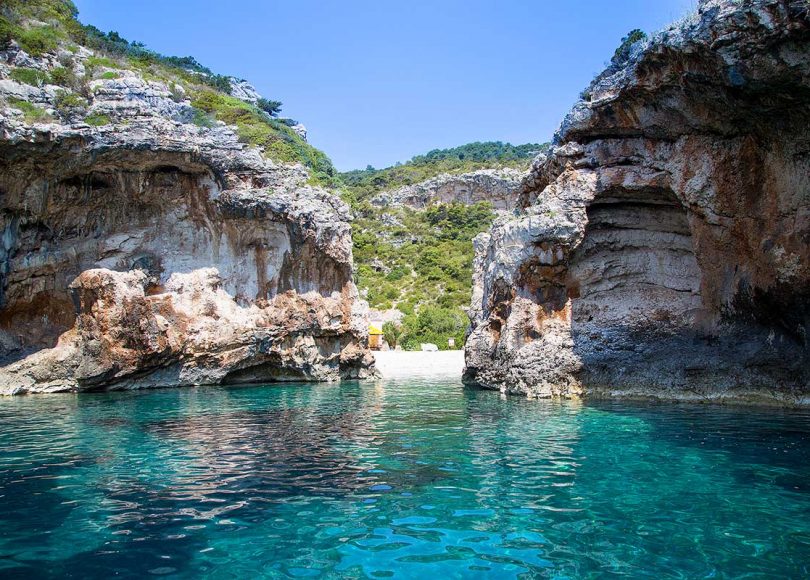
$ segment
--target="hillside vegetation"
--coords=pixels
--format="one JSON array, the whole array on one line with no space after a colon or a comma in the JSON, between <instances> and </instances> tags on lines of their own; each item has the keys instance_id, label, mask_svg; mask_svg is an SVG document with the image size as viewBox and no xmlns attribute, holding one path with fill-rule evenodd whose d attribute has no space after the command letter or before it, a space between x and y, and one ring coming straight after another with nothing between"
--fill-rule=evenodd
<instances>
[{"instance_id":1,"label":"hillside vegetation","mask_svg":"<svg viewBox=\"0 0 810 580\"><path fill-rule=\"evenodd\" d=\"M404 349L417 349L422 342L436 343L440 348L448 348L448 338L454 338L457 349L462 345L468 322L465 310L471 299L473 249L472 238L488 229L496 215L490 203L483 202L469 205L458 203L432 205L424 211L406 207L375 207L368 202L376 193L423 181L443 173L459 174L479 169L504 167L527 168L536 154L548 146L538 144L514 145L498 142L468 144L451 149L435 150L393 167L378 170L371 168L340 174L345 186L345 197L354 209L356 218L353 227L354 255L358 288L365 293L372 308L383 309L396 308L405 313L400 329L385 328L388 340L396 339Z\"/></svg>"},{"instance_id":2,"label":"hillside vegetation","mask_svg":"<svg viewBox=\"0 0 810 580\"><path fill-rule=\"evenodd\" d=\"M392 167L377 169L369 166L364 170L357 170L341 173L341 178L354 201L360 202L366 200L380 192L418 183L444 173L459 174L487 168L504 167L527 169L532 159L539 153L547 149L549 145L532 143L517 146L507 143L497 142L476 142L449 149L435 149L423 155L419 155L404 163L398 163Z\"/></svg>"},{"instance_id":3,"label":"hillside vegetation","mask_svg":"<svg viewBox=\"0 0 810 580\"><path fill-rule=\"evenodd\" d=\"M141 43L128 41L115 32L105 33L92 26L82 24L77 20L78 12L71 0L2 0L0 7L0 48L14 39L29 55L38 56L63 48L75 53L80 45L91 49L97 54L86 60L84 74L79 76L67 59L63 66L48 73L34 69L15 69L11 77L18 81L33 85L54 84L64 88L63 106L73 111L80 110L93 97L88 88L88 82L96 78L115 79L121 70L135 70L146 80L164 82L179 101L188 97L196 111L194 122L201 126L212 126L218 120L236 127L240 140L249 145L261 147L270 159L287 163L299 162L310 168L313 183L329 186L339 186L338 175L327 155L306 143L284 120L275 118L281 108L281 102L262 99L255 105L230 96L231 84L229 77L214 73L191 57L165 56L150 50ZM40 111L24 111L30 120L47 120ZM91 124L107 124L109 119L84 119Z\"/></svg>"}]
</instances>

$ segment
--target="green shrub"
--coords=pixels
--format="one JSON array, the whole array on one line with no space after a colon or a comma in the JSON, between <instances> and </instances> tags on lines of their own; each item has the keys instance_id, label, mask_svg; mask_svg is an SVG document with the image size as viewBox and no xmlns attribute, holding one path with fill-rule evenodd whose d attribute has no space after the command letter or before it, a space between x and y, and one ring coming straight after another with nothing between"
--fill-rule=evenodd
<instances>
[{"instance_id":1,"label":"green shrub","mask_svg":"<svg viewBox=\"0 0 810 580\"><path fill-rule=\"evenodd\" d=\"M79 83L76 75L72 68L62 67L55 67L51 72L51 77L53 84L65 87L72 88L76 87Z\"/></svg>"},{"instance_id":2,"label":"green shrub","mask_svg":"<svg viewBox=\"0 0 810 580\"><path fill-rule=\"evenodd\" d=\"M48 73L37 69L20 67L14 69L9 73L12 79L18 82L34 86L42 86L51 82L51 78Z\"/></svg>"},{"instance_id":3,"label":"green shrub","mask_svg":"<svg viewBox=\"0 0 810 580\"><path fill-rule=\"evenodd\" d=\"M397 345L403 333L402 327L400 323L392 322L385 322L382 327L383 334L386 341L391 348L395 348Z\"/></svg>"},{"instance_id":4,"label":"green shrub","mask_svg":"<svg viewBox=\"0 0 810 580\"><path fill-rule=\"evenodd\" d=\"M257 106L262 110L275 118L281 112L282 104L280 101L270 100L264 98L260 98L257 103Z\"/></svg>"},{"instance_id":5,"label":"green shrub","mask_svg":"<svg viewBox=\"0 0 810 580\"><path fill-rule=\"evenodd\" d=\"M40 123L50 121L52 118L45 110L27 101L16 98L9 98L9 104L10 106L23 112L26 122L31 123Z\"/></svg>"},{"instance_id":6,"label":"green shrub","mask_svg":"<svg viewBox=\"0 0 810 580\"><path fill-rule=\"evenodd\" d=\"M621 65L623 63L629 58L632 46L636 43L647 38L647 34L639 29L634 29L622 38L620 45L616 50L610 62L615 66Z\"/></svg>"},{"instance_id":7,"label":"green shrub","mask_svg":"<svg viewBox=\"0 0 810 580\"><path fill-rule=\"evenodd\" d=\"M455 348L459 348L463 343L464 337L469 321L461 310L453 308L444 308L437 306L427 306L421 308L415 313L406 316L403 320L400 341L406 350L418 350L421 343L434 343L442 350L448 349L448 339L452 338L455 342Z\"/></svg>"},{"instance_id":8,"label":"green shrub","mask_svg":"<svg viewBox=\"0 0 810 580\"><path fill-rule=\"evenodd\" d=\"M101 77L100 78L104 80L110 80L115 79L120 77L122 75L118 72L114 71L108 71L99 76Z\"/></svg>"},{"instance_id":9,"label":"green shrub","mask_svg":"<svg viewBox=\"0 0 810 580\"><path fill-rule=\"evenodd\" d=\"M60 114L65 116L82 111L86 108L87 102L85 99L74 93L62 90L57 92L54 103L54 107Z\"/></svg>"},{"instance_id":10,"label":"green shrub","mask_svg":"<svg viewBox=\"0 0 810 580\"><path fill-rule=\"evenodd\" d=\"M204 111L195 108L192 120L194 124L200 127L209 128L216 126L216 122L209 114Z\"/></svg>"},{"instance_id":11,"label":"green shrub","mask_svg":"<svg viewBox=\"0 0 810 580\"><path fill-rule=\"evenodd\" d=\"M118 64L114 61L108 58L104 57L95 56L91 56L86 59L85 64L85 68L92 70L99 68L120 68Z\"/></svg>"},{"instance_id":12,"label":"green shrub","mask_svg":"<svg viewBox=\"0 0 810 580\"><path fill-rule=\"evenodd\" d=\"M85 123L92 126L102 126L107 125L113 123L109 116L101 113L92 113L85 117Z\"/></svg>"},{"instance_id":13,"label":"green shrub","mask_svg":"<svg viewBox=\"0 0 810 580\"><path fill-rule=\"evenodd\" d=\"M17 33L16 27L7 19L1 16L0 17L0 47L6 47L9 43Z\"/></svg>"},{"instance_id":14,"label":"green shrub","mask_svg":"<svg viewBox=\"0 0 810 580\"><path fill-rule=\"evenodd\" d=\"M17 36L17 40L22 48L29 54L33 56L40 56L45 53L54 51L59 47L59 42L63 37L59 30L52 26L39 26L28 29L22 29Z\"/></svg>"}]
</instances>

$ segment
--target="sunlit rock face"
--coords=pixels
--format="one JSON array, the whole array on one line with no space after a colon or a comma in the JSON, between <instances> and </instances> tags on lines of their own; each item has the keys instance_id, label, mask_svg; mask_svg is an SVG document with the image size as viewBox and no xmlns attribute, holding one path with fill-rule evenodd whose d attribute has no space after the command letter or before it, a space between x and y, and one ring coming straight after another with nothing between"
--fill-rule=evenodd
<instances>
[{"instance_id":1,"label":"sunlit rock face","mask_svg":"<svg viewBox=\"0 0 810 580\"><path fill-rule=\"evenodd\" d=\"M413 185L408 185L391 191L380 193L371 200L372 204L379 206L406 206L418 209L423 209L435 203L460 203L471 205L480 202L488 202L497 210L510 211L515 208L525 172L510 168L499 169L484 169L457 175L443 174Z\"/></svg>"},{"instance_id":2,"label":"sunlit rock face","mask_svg":"<svg viewBox=\"0 0 810 580\"><path fill-rule=\"evenodd\" d=\"M529 396L624 396L810 404L810 155L810 17L804 1L749 0L701 2L697 13L648 41L635 44L628 61L611 67L596 79L562 124L550 155L538 157L523 185L521 216L502 219L477 239L471 331L466 346L466 382Z\"/></svg>"},{"instance_id":3,"label":"sunlit rock face","mask_svg":"<svg viewBox=\"0 0 810 580\"><path fill-rule=\"evenodd\" d=\"M241 144L229 127L201 128L187 121L192 117L189 101L178 101L164 85L144 80L128 70L121 79L94 81L92 108L112 118L111 124L95 128L71 119L32 124L11 107L0 108L0 334L0 393L14 393L285 380L330 380L367 376L373 363L366 346L365 308L352 281L352 254L348 208L334 194L307 184L309 175L303 167L276 164ZM56 97L53 87L31 87L3 77L0 81L0 96L26 100L48 110ZM11 65L24 57L13 47L0 55L0 76L6 77ZM24 56L27 66L55 67L48 55L37 60ZM84 49L67 57L80 61L89 55Z\"/></svg>"}]
</instances>

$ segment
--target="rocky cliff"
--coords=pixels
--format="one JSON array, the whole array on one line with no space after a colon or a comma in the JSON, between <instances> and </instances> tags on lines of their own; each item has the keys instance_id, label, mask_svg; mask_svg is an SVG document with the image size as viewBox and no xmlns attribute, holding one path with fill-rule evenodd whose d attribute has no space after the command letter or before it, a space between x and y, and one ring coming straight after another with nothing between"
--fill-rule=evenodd
<instances>
[{"instance_id":1,"label":"rocky cliff","mask_svg":"<svg viewBox=\"0 0 810 580\"><path fill-rule=\"evenodd\" d=\"M403 205L418 209L423 209L434 203L454 203L473 204L479 202L490 202L495 209L508 211L515 208L521 188L523 172L510 168L483 169L458 175L443 174L416 184L403 186L394 190L381 193L372 198L371 203L381 207Z\"/></svg>"},{"instance_id":2,"label":"rocky cliff","mask_svg":"<svg viewBox=\"0 0 810 580\"><path fill-rule=\"evenodd\" d=\"M348 208L332 193L310 184L310 173L301 165L274 162L259 149L245 145L231 126L201 118L182 86L163 82L81 47L63 45L33 57L12 40L0 54L0 202L0 340L4 367L0 371L0 394L284 380L329 380L367 376L372 362L366 348L365 308L352 281L352 251ZM80 89L52 81L66 72L83 80Z\"/></svg>"},{"instance_id":3,"label":"rocky cliff","mask_svg":"<svg viewBox=\"0 0 810 580\"><path fill-rule=\"evenodd\" d=\"M789 404L810 404L810 46L810 8L805 0L711 0L701 2L696 13L652 38L629 47L628 56L598 76L562 124L550 153L537 158L523 186L521 215L499 221L477 240L471 330L466 345L466 383L538 397L579 395L647 397L692 400L768 401Z\"/></svg>"}]
</instances>

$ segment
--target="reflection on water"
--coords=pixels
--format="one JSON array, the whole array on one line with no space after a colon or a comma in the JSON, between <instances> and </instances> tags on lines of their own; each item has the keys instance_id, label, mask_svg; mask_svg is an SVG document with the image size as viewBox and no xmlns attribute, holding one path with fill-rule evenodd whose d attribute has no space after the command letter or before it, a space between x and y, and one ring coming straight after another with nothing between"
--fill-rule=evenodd
<instances>
[{"instance_id":1,"label":"reflection on water","mask_svg":"<svg viewBox=\"0 0 810 580\"><path fill-rule=\"evenodd\" d=\"M421 380L359 384L183 389L150 392L2 399L0 408L0 576L33 578L72 575L79 577L148 576L413 578L441 574L451 577L574 577L630 574L657 577L810 576L810 417L807 413L703 407L530 401L463 389L457 382Z\"/></svg>"}]
</instances>

